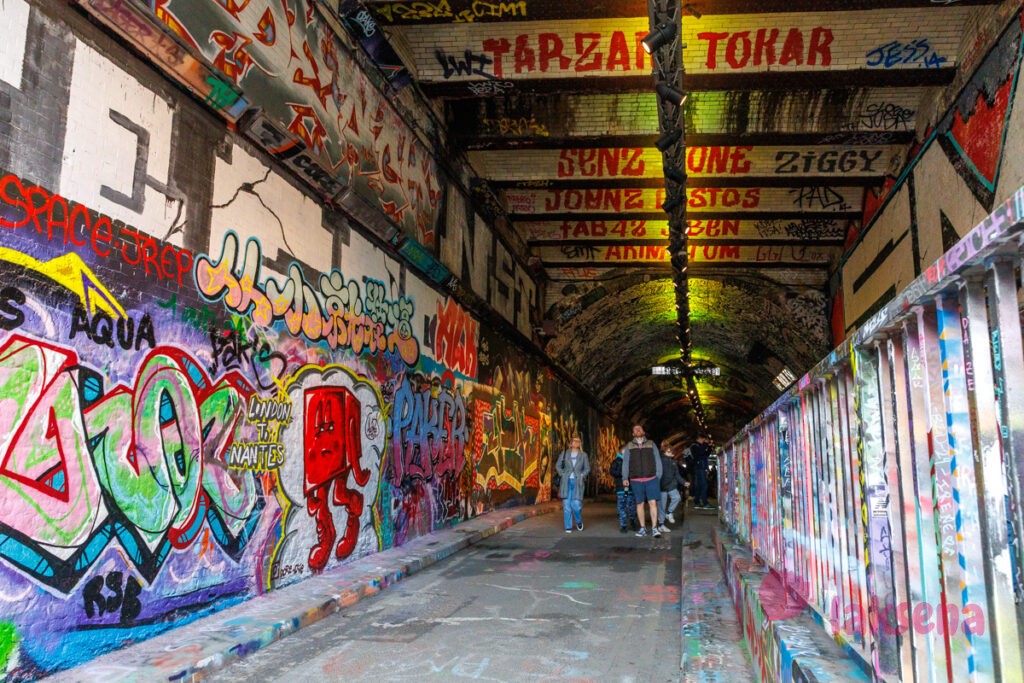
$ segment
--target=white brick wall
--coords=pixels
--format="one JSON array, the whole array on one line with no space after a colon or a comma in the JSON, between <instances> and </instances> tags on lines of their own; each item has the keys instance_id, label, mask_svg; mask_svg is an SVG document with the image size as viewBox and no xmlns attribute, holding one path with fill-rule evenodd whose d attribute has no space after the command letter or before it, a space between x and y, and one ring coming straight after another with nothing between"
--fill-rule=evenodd
<instances>
[{"instance_id":1,"label":"white brick wall","mask_svg":"<svg viewBox=\"0 0 1024 683\"><path fill-rule=\"evenodd\" d=\"M748 93L716 91L691 93L686 105L687 133L704 134L739 132L816 132L824 133L861 131L900 132L914 130L918 103L927 88L859 88L846 91L811 90L753 91ZM735 122L742 118L746 128L738 132Z\"/></svg>"},{"instance_id":2,"label":"white brick wall","mask_svg":"<svg viewBox=\"0 0 1024 683\"><path fill-rule=\"evenodd\" d=\"M230 163L221 158L216 158L212 202L217 208L211 210L210 240L205 252L219 255L225 231L233 230L240 235L243 242L251 235L261 242L263 254L269 259L287 258L287 253L324 272L331 271L332 235L323 225L323 209L320 204L309 197L279 175L269 174L266 164L236 144L230 156ZM253 192L238 192L243 183L253 183ZM268 263L265 274L283 276L288 273L272 271Z\"/></svg>"},{"instance_id":3,"label":"white brick wall","mask_svg":"<svg viewBox=\"0 0 1024 683\"><path fill-rule=\"evenodd\" d=\"M23 0L7 0L0 8L0 23L6 24L4 32L4 40L0 41L0 81L4 81L17 89L21 87L21 81L26 42L26 36L29 14L29 5Z\"/></svg>"},{"instance_id":4,"label":"white brick wall","mask_svg":"<svg viewBox=\"0 0 1024 683\"><path fill-rule=\"evenodd\" d=\"M688 74L709 73L749 73L773 71L832 70L875 68L918 69L927 63L938 66L938 60L928 60L932 53L947 61L940 63L944 67L955 66L958 47L964 23L969 15L969 9L953 6L927 8L910 8L841 12L722 15L704 15L700 20L686 14L683 19L682 42L688 46L684 53L684 65ZM772 29L780 31L775 42L775 64L769 64L770 55L767 49L761 51L762 63L756 66L758 32L764 28L763 40L770 40ZM793 52L801 58L788 64L781 64L787 37L794 28L798 33L803 48ZM827 41L828 66L806 64L811 55L816 28L819 46ZM894 42L913 46L896 60L897 53L871 54L874 49ZM731 55L736 64L744 61L744 46L749 40L751 53L745 64L738 67L728 63ZM711 51L712 39L700 34L727 34L727 38L719 38L713 56ZM732 37L749 31L749 36Z\"/></svg>"},{"instance_id":5,"label":"white brick wall","mask_svg":"<svg viewBox=\"0 0 1024 683\"><path fill-rule=\"evenodd\" d=\"M846 70L868 68L914 69L931 66L955 67L963 28L971 9L953 6L840 12L724 15L705 15L699 20L686 15L683 22L684 63L687 74L734 73L764 73L770 71ZM404 26L391 31L403 35L420 79L429 82L479 80L493 76L502 79L620 76L650 74L652 62L637 48L637 36L645 36L649 29L648 17L631 18L493 23ZM486 47L487 40L508 40L508 52L501 56L501 65L476 63L482 73L445 73L436 53L462 60L466 51L496 61L495 49ZM547 50L553 54L556 41L569 62L565 66L557 59L541 60L540 33L550 34ZM763 44L774 36L774 55L766 48L757 51L758 30ZM711 59L712 38L700 34L723 34ZM517 43L523 66L515 70ZM873 49L897 43L882 53L872 53ZM533 66L526 66L528 51L532 51ZM786 50L786 39L794 49L799 38L800 49Z\"/></svg>"},{"instance_id":6,"label":"white brick wall","mask_svg":"<svg viewBox=\"0 0 1024 683\"><path fill-rule=\"evenodd\" d=\"M61 175L60 193L157 237L168 233L183 206L148 183L141 188L140 210L105 197L101 188L107 188L131 199L136 191L136 157L143 135L149 142L144 160L146 176L161 185L167 185L170 171L172 125L174 112L170 104L84 42L77 42L75 51L70 100L67 112L65 149L75 152L66 156ZM171 243L181 246L182 235L178 234L169 239ZM120 124L114 118L118 116L123 117Z\"/></svg>"}]
</instances>

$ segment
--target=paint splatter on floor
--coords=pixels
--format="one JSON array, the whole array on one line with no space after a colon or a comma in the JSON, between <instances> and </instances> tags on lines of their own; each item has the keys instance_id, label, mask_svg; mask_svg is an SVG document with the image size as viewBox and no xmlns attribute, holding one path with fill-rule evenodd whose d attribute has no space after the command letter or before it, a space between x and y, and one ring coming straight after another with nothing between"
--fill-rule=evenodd
<instances>
[{"instance_id":1,"label":"paint splatter on floor","mask_svg":"<svg viewBox=\"0 0 1024 683\"><path fill-rule=\"evenodd\" d=\"M755 680L749 652L714 544L714 529L717 519L713 517L689 515L683 528L681 621L682 627L682 650L680 667L683 681L704 682L753 683Z\"/></svg>"}]
</instances>

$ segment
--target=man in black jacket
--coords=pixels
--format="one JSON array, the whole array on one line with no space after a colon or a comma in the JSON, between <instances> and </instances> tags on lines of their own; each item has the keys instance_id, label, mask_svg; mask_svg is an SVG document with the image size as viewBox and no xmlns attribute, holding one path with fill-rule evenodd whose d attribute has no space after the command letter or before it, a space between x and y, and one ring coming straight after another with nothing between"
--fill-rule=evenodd
<instances>
[{"instance_id":1,"label":"man in black jacket","mask_svg":"<svg viewBox=\"0 0 1024 683\"><path fill-rule=\"evenodd\" d=\"M713 448L704 434L697 436L696 442L690 448L695 470L693 474L694 478L694 508L710 509L708 498L707 473L710 457L713 452Z\"/></svg>"}]
</instances>

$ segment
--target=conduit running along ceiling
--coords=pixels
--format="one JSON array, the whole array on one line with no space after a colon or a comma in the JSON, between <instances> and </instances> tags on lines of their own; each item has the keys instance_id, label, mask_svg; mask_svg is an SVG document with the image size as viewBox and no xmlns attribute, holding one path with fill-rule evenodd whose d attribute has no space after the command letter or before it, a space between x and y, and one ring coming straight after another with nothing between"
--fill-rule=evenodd
<instances>
[{"instance_id":1,"label":"conduit running along ceiling","mask_svg":"<svg viewBox=\"0 0 1024 683\"><path fill-rule=\"evenodd\" d=\"M780 394L775 378L798 377L831 350L829 280L843 252L844 241L860 227L867 198L904 165L923 98L953 81L965 25L980 1L891 0L887 1L705 0L685 4L680 24L684 66L689 282L692 357L706 420L715 441L724 442ZM547 353L629 423L644 422L649 433L678 447L694 436L693 410L679 375L652 375L652 366L680 367L676 308L668 246L663 157L654 144L660 133L651 59L639 46L650 27L646 1L589 0L585 2L454 0L370 0L366 2L424 93L443 108L450 131L547 277L543 330Z\"/></svg>"}]
</instances>

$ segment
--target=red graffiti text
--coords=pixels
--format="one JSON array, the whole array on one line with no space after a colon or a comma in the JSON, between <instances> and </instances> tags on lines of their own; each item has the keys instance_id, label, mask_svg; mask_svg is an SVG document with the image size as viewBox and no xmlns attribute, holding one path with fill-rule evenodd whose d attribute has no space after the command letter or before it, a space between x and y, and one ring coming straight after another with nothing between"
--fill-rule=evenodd
<instances>
[{"instance_id":1,"label":"red graffiti text","mask_svg":"<svg viewBox=\"0 0 1024 683\"><path fill-rule=\"evenodd\" d=\"M557 190L548 191L545 201L545 211L575 211L579 210L616 212L624 210L641 210L645 208L642 189ZM663 194L664 190L660 189L659 194Z\"/></svg>"},{"instance_id":2,"label":"red graffiti text","mask_svg":"<svg viewBox=\"0 0 1024 683\"><path fill-rule=\"evenodd\" d=\"M101 259L116 258L131 266L141 267L147 277L154 276L160 281L168 280L181 286L183 277L190 271L194 259L191 252L157 240L118 220L113 219L38 186L34 186L11 174L0 175L0 227L15 230L28 226L49 243L57 239L66 247L81 251L90 250Z\"/></svg>"},{"instance_id":3,"label":"red graffiti text","mask_svg":"<svg viewBox=\"0 0 1024 683\"><path fill-rule=\"evenodd\" d=\"M688 207L693 208L724 207L729 208L740 206L744 208L756 208L760 201L760 188L748 189L742 192L734 188L696 188L688 191Z\"/></svg>"},{"instance_id":4,"label":"red graffiti text","mask_svg":"<svg viewBox=\"0 0 1024 683\"><path fill-rule=\"evenodd\" d=\"M607 221L566 221L561 224L560 228L562 239L568 239L586 237L605 237L616 234L620 237L633 237L640 238L647 237L657 229L657 236L668 237L667 223L661 223L659 228L648 229L646 220L622 220L617 222Z\"/></svg>"},{"instance_id":5,"label":"red graffiti text","mask_svg":"<svg viewBox=\"0 0 1024 683\"><path fill-rule=\"evenodd\" d=\"M477 377L477 350L478 322L466 311L459 306L453 299L448 298L443 306L439 302L437 308L438 324L435 348L437 360L453 371L460 372L469 377Z\"/></svg>"},{"instance_id":6,"label":"red graffiti text","mask_svg":"<svg viewBox=\"0 0 1024 683\"><path fill-rule=\"evenodd\" d=\"M753 151L753 146L715 146L713 147L688 147L686 161L688 171L692 173L706 173L735 175L750 173L752 163L746 157L746 153Z\"/></svg>"},{"instance_id":7,"label":"red graffiti text","mask_svg":"<svg viewBox=\"0 0 1024 683\"><path fill-rule=\"evenodd\" d=\"M689 237L696 237L701 236L712 237L716 237L729 235L738 236L740 224L739 220L688 220L688 226L687 233Z\"/></svg>"},{"instance_id":8,"label":"red graffiti text","mask_svg":"<svg viewBox=\"0 0 1024 683\"><path fill-rule=\"evenodd\" d=\"M696 37L707 44L705 66L711 70L720 69L723 59L726 66L731 69L742 69L748 66L762 67L803 65L829 67L832 61L830 47L833 40L832 29L817 27L810 32L809 38L805 38L804 32L797 28L790 28L780 43L781 31L777 28L761 28L756 31L724 32L700 32Z\"/></svg>"},{"instance_id":9,"label":"red graffiti text","mask_svg":"<svg viewBox=\"0 0 1024 683\"><path fill-rule=\"evenodd\" d=\"M632 37L632 46L623 31L613 31L610 35L597 32L576 32L569 43L556 33L523 34L516 36L514 42L505 37L485 39L481 48L492 57L494 77L502 79L512 70L516 73L547 72L552 69L579 73L604 71L609 72L619 72L635 70L650 70L651 59L644 50L641 42L647 32L637 32Z\"/></svg>"},{"instance_id":10,"label":"red graffiti text","mask_svg":"<svg viewBox=\"0 0 1024 683\"><path fill-rule=\"evenodd\" d=\"M638 177L644 174L645 164L642 156L644 148L603 148L599 149L563 149L560 154L558 169L558 177Z\"/></svg>"}]
</instances>

